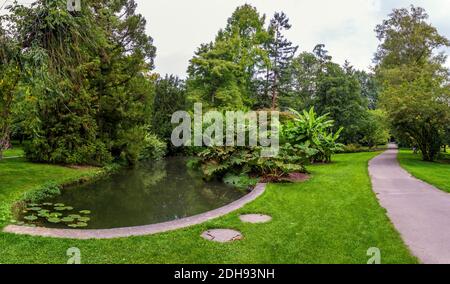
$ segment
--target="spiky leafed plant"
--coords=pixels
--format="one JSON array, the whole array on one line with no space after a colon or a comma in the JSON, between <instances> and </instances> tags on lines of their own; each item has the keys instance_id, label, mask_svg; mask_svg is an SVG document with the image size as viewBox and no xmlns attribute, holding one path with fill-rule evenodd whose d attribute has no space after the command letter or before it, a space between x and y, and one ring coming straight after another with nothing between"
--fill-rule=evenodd
<instances>
[{"instance_id":1,"label":"spiky leafed plant","mask_svg":"<svg viewBox=\"0 0 450 284\"><path fill-rule=\"evenodd\" d=\"M342 128L334 134L331 130L334 125L334 121L329 119L329 114L318 116L313 107L308 111L305 110L301 113L293 109L289 110L294 114L294 119L286 124L283 131L286 140L293 145L309 144L310 147L317 150L317 154L312 157L312 162L331 162L331 158L332 154L343 150L343 145L337 142L343 129Z\"/></svg>"}]
</instances>

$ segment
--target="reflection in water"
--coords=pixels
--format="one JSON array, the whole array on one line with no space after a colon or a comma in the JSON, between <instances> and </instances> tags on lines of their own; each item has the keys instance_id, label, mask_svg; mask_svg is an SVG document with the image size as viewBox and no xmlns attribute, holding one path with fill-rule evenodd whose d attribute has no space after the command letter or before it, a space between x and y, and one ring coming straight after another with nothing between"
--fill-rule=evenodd
<instances>
[{"instance_id":1,"label":"reflection in water","mask_svg":"<svg viewBox=\"0 0 450 284\"><path fill-rule=\"evenodd\" d=\"M80 210L91 210L92 214L88 229L100 229L135 226L158 223L191 216L215 209L232 202L243 196L245 192L226 185L220 182L204 182L200 174L187 168L184 158L170 158L162 161L146 163L132 169L125 169L111 178L88 185L79 186L64 191L62 196L51 202L60 202Z\"/></svg>"}]
</instances>

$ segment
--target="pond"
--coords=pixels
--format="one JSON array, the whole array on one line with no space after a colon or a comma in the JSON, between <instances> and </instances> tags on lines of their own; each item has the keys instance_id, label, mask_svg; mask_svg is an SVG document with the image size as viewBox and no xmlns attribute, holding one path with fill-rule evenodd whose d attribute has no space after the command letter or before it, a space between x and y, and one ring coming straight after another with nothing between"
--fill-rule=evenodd
<instances>
[{"instance_id":1,"label":"pond","mask_svg":"<svg viewBox=\"0 0 450 284\"><path fill-rule=\"evenodd\" d=\"M156 162L149 162L130 169L124 169L110 178L93 183L69 188L63 191L62 195L45 203L32 205L28 212L24 212L22 219L27 216L46 217L26 222L33 225L55 228L68 228L68 224L72 224L72 228L95 229L106 229L154 224L192 216L222 207L244 196L247 192L217 181L213 182L205 182L199 172L189 169L186 165L186 159L175 157ZM82 219L81 226L76 226L81 214ZM56 214L50 218L48 214ZM49 218L53 223L48 222Z\"/></svg>"}]
</instances>

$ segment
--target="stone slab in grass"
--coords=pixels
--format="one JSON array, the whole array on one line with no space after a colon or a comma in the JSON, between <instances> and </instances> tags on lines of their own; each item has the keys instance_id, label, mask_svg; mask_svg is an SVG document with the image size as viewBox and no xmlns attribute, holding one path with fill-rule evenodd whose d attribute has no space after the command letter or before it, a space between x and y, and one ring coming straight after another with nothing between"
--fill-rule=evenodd
<instances>
[{"instance_id":1,"label":"stone slab in grass","mask_svg":"<svg viewBox=\"0 0 450 284\"><path fill-rule=\"evenodd\" d=\"M243 239L243 235L239 232L234 230L226 229L215 229L213 230L209 230L205 232L201 235L204 239L211 241L222 243L224 243L236 241L241 240Z\"/></svg>"},{"instance_id":2,"label":"stone slab in grass","mask_svg":"<svg viewBox=\"0 0 450 284\"><path fill-rule=\"evenodd\" d=\"M249 223L257 224L260 223L266 223L271 221L272 219L272 217L267 215L259 214L245 214L247 215L242 215L239 217L242 222Z\"/></svg>"}]
</instances>

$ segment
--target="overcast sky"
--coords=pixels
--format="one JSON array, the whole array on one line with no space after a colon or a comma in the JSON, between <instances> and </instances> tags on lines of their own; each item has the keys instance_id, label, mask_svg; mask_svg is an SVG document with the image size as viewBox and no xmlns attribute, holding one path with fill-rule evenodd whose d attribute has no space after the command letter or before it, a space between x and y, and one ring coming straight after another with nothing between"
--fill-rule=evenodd
<instances>
[{"instance_id":1,"label":"overcast sky","mask_svg":"<svg viewBox=\"0 0 450 284\"><path fill-rule=\"evenodd\" d=\"M198 46L213 40L219 29L225 27L227 20L238 6L248 3L256 7L260 13L265 15L269 18L277 11L284 11L289 17L293 27L287 34L288 38L300 47L300 51L311 51L317 43L323 43L337 62L342 64L347 58L357 69L368 69L371 63L378 44L374 31L375 26L381 22L394 8L407 7L411 4L425 8L430 16L430 20L440 33L450 39L450 0L245 0L136 0L138 4L138 10L148 20L147 33L154 37L154 42L158 49L156 61L156 72L163 74L173 74L185 77L188 64ZM29 3L33 0L17 0L21 3ZM450 55L450 48L444 51ZM0 5L6 0L0 0ZM446 64L450 67L450 61Z\"/></svg>"},{"instance_id":2,"label":"overcast sky","mask_svg":"<svg viewBox=\"0 0 450 284\"><path fill-rule=\"evenodd\" d=\"M385 19L393 8L407 7L411 4L424 7L430 16L430 20L438 29L440 33L450 38L450 0L245 0L137 0L139 12L145 16L148 22L147 32L152 36L158 49L156 61L156 71L162 74L175 74L185 78L188 62L192 57L194 52L200 44L212 41L219 29L225 27L226 21L230 16L237 6L247 3L256 7L260 13L270 17L277 11L284 11L289 17L293 27L287 34L288 38L300 47L300 51L311 51L317 43L324 43L331 54L338 63L342 63L347 59L356 67L360 69L367 69L370 65L378 44L374 31L375 26ZM450 55L450 50L445 51Z\"/></svg>"}]
</instances>

